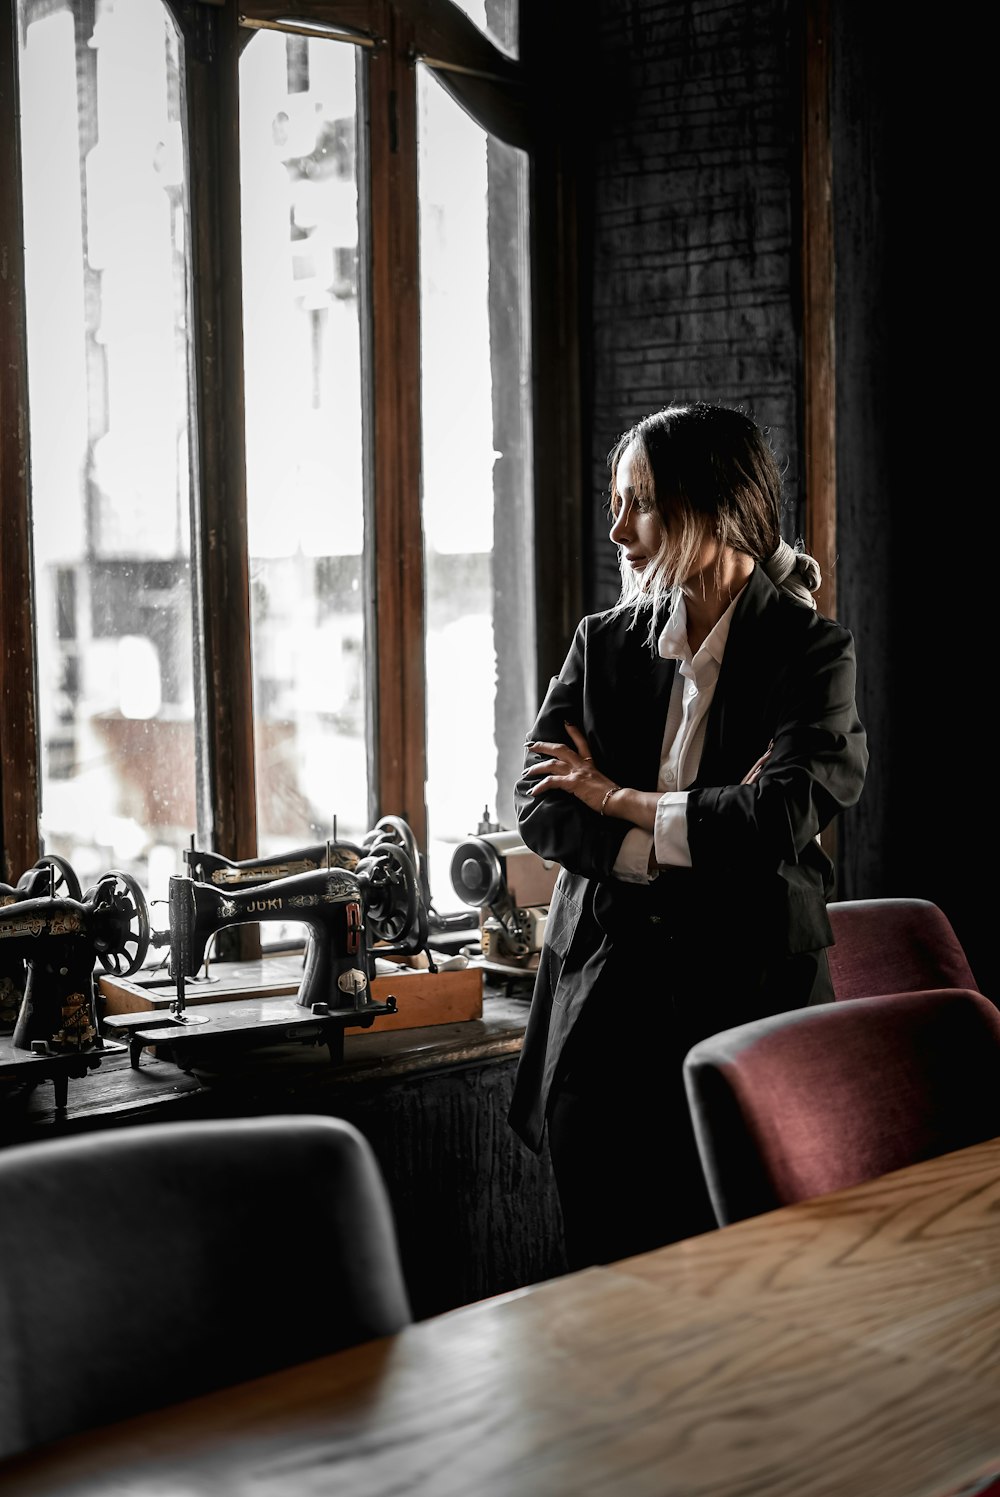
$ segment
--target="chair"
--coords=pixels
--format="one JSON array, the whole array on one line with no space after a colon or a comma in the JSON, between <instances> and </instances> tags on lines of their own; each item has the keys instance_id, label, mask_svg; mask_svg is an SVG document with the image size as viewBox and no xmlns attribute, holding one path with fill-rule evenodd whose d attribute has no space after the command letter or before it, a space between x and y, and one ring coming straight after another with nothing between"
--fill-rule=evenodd
<instances>
[{"instance_id":1,"label":"chair","mask_svg":"<svg viewBox=\"0 0 1000 1497\"><path fill-rule=\"evenodd\" d=\"M397 1331L412 1320L387 1192L370 1144L352 1124L329 1116L269 1117L148 1124L0 1149L0 1457Z\"/></svg>"},{"instance_id":2,"label":"chair","mask_svg":"<svg viewBox=\"0 0 1000 1497\"><path fill-rule=\"evenodd\" d=\"M697 1143L717 1220L721 1225L853 1185L923 1159L930 1158L1000 1134L1000 1012L984 995L972 990L943 988L919 992L882 995L803 1008L749 1022L696 1043L685 1058L684 1075Z\"/></svg>"},{"instance_id":3,"label":"chair","mask_svg":"<svg viewBox=\"0 0 1000 1497\"><path fill-rule=\"evenodd\" d=\"M839 1001L879 994L952 987L980 990L958 937L944 912L933 901L917 898L884 898L831 902L827 907L836 943L827 951L835 998Z\"/></svg>"}]
</instances>

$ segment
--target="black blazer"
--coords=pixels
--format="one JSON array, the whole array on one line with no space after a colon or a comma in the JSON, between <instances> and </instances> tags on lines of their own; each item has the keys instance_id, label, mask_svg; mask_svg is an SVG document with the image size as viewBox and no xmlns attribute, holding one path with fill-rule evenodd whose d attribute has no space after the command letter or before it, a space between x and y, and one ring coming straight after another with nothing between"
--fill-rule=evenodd
<instances>
[{"instance_id":1,"label":"black blazer","mask_svg":"<svg viewBox=\"0 0 1000 1497\"><path fill-rule=\"evenodd\" d=\"M613 878L612 869L630 824L592 811L567 792L528 793L534 781L521 777L514 788L518 827L527 847L561 865L550 908L509 1117L509 1123L535 1152L541 1147L548 1096L563 1047L590 993L613 964L616 944L630 942L652 907L678 914L678 938L688 956L689 1018L684 1044L748 1019L832 997L824 949L833 941L825 904L833 891L833 868L817 837L839 811L858 802L868 763L867 739L855 706L856 662L851 632L779 591L758 565L738 598L706 730L699 772L688 799L687 819L692 868L664 870L648 889ZM566 720L583 730L598 768L619 784L646 790L656 788L668 702L676 664L656 656L645 639L647 618L629 628L629 615L589 614L580 622L560 674L553 679L527 739L569 742ZM772 754L754 786L739 783L773 740Z\"/></svg>"}]
</instances>

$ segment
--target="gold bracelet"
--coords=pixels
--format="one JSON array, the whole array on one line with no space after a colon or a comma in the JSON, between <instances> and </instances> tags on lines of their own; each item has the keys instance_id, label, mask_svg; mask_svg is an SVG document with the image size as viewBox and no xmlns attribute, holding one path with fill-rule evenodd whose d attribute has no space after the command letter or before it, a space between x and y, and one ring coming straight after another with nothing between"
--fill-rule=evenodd
<instances>
[{"instance_id":1,"label":"gold bracelet","mask_svg":"<svg viewBox=\"0 0 1000 1497\"><path fill-rule=\"evenodd\" d=\"M604 816L607 803L613 794L618 792L621 788L619 785L614 785L605 793L600 806L600 815Z\"/></svg>"}]
</instances>

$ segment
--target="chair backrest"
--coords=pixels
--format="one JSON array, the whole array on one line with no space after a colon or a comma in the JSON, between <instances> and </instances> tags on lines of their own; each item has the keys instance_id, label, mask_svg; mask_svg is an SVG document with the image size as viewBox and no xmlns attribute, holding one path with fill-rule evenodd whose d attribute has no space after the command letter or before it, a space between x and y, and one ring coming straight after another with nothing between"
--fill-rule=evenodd
<instances>
[{"instance_id":1,"label":"chair backrest","mask_svg":"<svg viewBox=\"0 0 1000 1497\"><path fill-rule=\"evenodd\" d=\"M371 1147L359 1130L341 1119L304 1115L148 1124L66 1138L14 1145L0 1151L0 1457L396 1331L412 1320L386 1187Z\"/></svg>"},{"instance_id":2,"label":"chair backrest","mask_svg":"<svg viewBox=\"0 0 1000 1497\"><path fill-rule=\"evenodd\" d=\"M835 999L839 1001L874 995L950 987L980 990L959 939L945 913L930 900L904 897L830 902L828 912L836 943L827 951Z\"/></svg>"},{"instance_id":3,"label":"chair backrest","mask_svg":"<svg viewBox=\"0 0 1000 1497\"><path fill-rule=\"evenodd\" d=\"M695 1132L713 1206L720 1225L853 1185L902 1167L1000 1134L1000 1011L983 995L973 990L937 989L823 1004L774 1015L730 1029L697 1043L686 1056L684 1074Z\"/></svg>"}]
</instances>

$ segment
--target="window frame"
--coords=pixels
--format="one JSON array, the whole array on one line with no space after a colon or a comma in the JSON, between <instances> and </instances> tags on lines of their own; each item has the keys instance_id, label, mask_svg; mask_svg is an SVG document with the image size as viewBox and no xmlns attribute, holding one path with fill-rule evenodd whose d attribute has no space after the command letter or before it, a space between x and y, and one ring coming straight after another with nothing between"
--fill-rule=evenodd
<instances>
[{"instance_id":1,"label":"window frame","mask_svg":"<svg viewBox=\"0 0 1000 1497\"><path fill-rule=\"evenodd\" d=\"M3 542L0 546L0 626L3 630L3 647L0 651L0 793L2 797L4 882L12 882L37 859L39 848L38 815L39 811L35 668L32 625L28 431L23 220L20 180L19 92L17 71L18 35L14 0L0 7L0 260L6 271L0 279L0 520Z\"/></svg>"},{"instance_id":2,"label":"window frame","mask_svg":"<svg viewBox=\"0 0 1000 1497\"><path fill-rule=\"evenodd\" d=\"M357 32L368 49L367 150L358 160L368 179L371 221L368 348L371 370L369 517L375 542L366 561L371 581L366 620L372 701L369 768L370 816L401 815L426 851L423 539L419 498L421 456L417 164L417 59L433 69L483 127L526 149L529 163L536 631L536 692L557 668L581 603L582 573L580 386L576 261L576 163L566 118L537 107L536 78L548 73L553 22L523 5L518 61L501 52L450 0L305 0L291 5L257 0L163 0L183 36L189 174L192 359L192 562L204 607L195 609L195 674L202 707L202 763L198 777L198 837L226 857L257 856L245 466L239 172L239 57L257 27L288 15ZM0 820L5 880L14 882L39 856L40 779L33 635L29 431L20 161L16 0L0 0L0 249L9 273L0 281L0 519L3 525L0 606L5 648L0 654Z\"/></svg>"}]
</instances>

